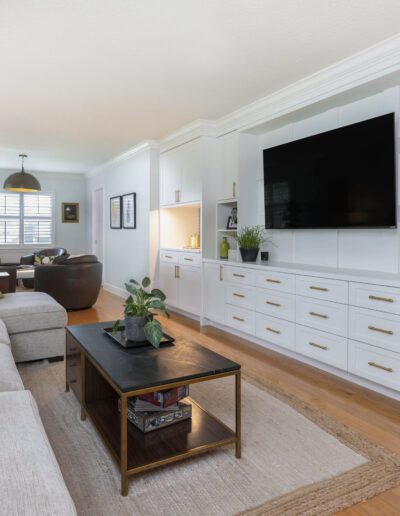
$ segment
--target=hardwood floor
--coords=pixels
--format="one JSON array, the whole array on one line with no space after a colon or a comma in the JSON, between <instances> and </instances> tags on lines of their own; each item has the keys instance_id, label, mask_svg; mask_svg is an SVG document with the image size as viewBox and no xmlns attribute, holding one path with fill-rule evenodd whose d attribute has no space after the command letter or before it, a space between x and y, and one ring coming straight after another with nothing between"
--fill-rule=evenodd
<instances>
[{"instance_id":1,"label":"hardwood floor","mask_svg":"<svg viewBox=\"0 0 400 516\"><path fill-rule=\"evenodd\" d=\"M212 327L200 328L198 323L180 315L173 314L171 320L163 319L163 324L166 329L177 333L225 355L241 364L244 372L261 382L272 381L289 394L294 395L319 409L338 421L342 422L370 440L380 444L390 450L400 453L400 403L321 371L261 347ZM122 318L122 299L103 290L95 307L88 310L69 313L69 324L80 324L111 320ZM353 516L367 515L382 516L400 515L400 485L371 499L339 513L340 515Z\"/></svg>"}]
</instances>

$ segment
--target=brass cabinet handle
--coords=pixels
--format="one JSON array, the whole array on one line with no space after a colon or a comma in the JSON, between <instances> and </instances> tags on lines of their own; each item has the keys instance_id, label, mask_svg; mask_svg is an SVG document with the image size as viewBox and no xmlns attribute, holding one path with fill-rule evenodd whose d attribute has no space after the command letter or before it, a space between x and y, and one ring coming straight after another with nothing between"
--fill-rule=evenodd
<instances>
[{"instance_id":1,"label":"brass cabinet handle","mask_svg":"<svg viewBox=\"0 0 400 516\"><path fill-rule=\"evenodd\" d=\"M309 344L310 346L324 350L328 350L328 347L327 346L318 344L313 342L309 342Z\"/></svg>"},{"instance_id":2,"label":"brass cabinet handle","mask_svg":"<svg viewBox=\"0 0 400 516\"><path fill-rule=\"evenodd\" d=\"M368 326L368 328L369 330L378 332L383 333L389 335L393 335L394 333L393 331L389 330L382 329L374 326Z\"/></svg>"},{"instance_id":3,"label":"brass cabinet handle","mask_svg":"<svg viewBox=\"0 0 400 516\"><path fill-rule=\"evenodd\" d=\"M193 261L193 259L191 258L184 257L184 260L189 261Z\"/></svg>"},{"instance_id":4,"label":"brass cabinet handle","mask_svg":"<svg viewBox=\"0 0 400 516\"><path fill-rule=\"evenodd\" d=\"M368 362L368 366L369 365L376 368L381 369L387 372L389 372L391 373L395 371L393 369L389 367L383 366L374 362Z\"/></svg>"},{"instance_id":5,"label":"brass cabinet handle","mask_svg":"<svg viewBox=\"0 0 400 516\"><path fill-rule=\"evenodd\" d=\"M266 279L267 282L279 284L281 283L281 281L273 279L268 279L270 278Z\"/></svg>"},{"instance_id":6,"label":"brass cabinet handle","mask_svg":"<svg viewBox=\"0 0 400 516\"><path fill-rule=\"evenodd\" d=\"M273 329L274 328L266 327L266 330L270 332L272 332L276 334L281 334L281 331Z\"/></svg>"},{"instance_id":7,"label":"brass cabinet handle","mask_svg":"<svg viewBox=\"0 0 400 516\"><path fill-rule=\"evenodd\" d=\"M392 303L394 302L394 299L391 298L387 298L373 295L369 295L369 299L372 300L382 301Z\"/></svg>"},{"instance_id":8,"label":"brass cabinet handle","mask_svg":"<svg viewBox=\"0 0 400 516\"><path fill-rule=\"evenodd\" d=\"M178 202L178 192L179 191L175 190L175 202Z\"/></svg>"},{"instance_id":9,"label":"brass cabinet handle","mask_svg":"<svg viewBox=\"0 0 400 516\"><path fill-rule=\"evenodd\" d=\"M165 258L171 259L174 257L170 255L165 255Z\"/></svg>"},{"instance_id":10,"label":"brass cabinet handle","mask_svg":"<svg viewBox=\"0 0 400 516\"><path fill-rule=\"evenodd\" d=\"M314 286L309 286L309 289L320 291L327 292L330 290L327 288L320 287Z\"/></svg>"},{"instance_id":11,"label":"brass cabinet handle","mask_svg":"<svg viewBox=\"0 0 400 516\"><path fill-rule=\"evenodd\" d=\"M236 184L235 180L232 184L232 194L234 195L232 195L234 199L236 196Z\"/></svg>"},{"instance_id":12,"label":"brass cabinet handle","mask_svg":"<svg viewBox=\"0 0 400 516\"><path fill-rule=\"evenodd\" d=\"M328 319L328 315L320 314L312 311L308 313L312 316L319 317L324 319Z\"/></svg>"},{"instance_id":13,"label":"brass cabinet handle","mask_svg":"<svg viewBox=\"0 0 400 516\"><path fill-rule=\"evenodd\" d=\"M245 278L245 275L236 273L233 273L233 276L236 277Z\"/></svg>"},{"instance_id":14,"label":"brass cabinet handle","mask_svg":"<svg viewBox=\"0 0 400 516\"><path fill-rule=\"evenodd\" d=\"M219 277L220 281L223 281L223 267L224 266L220 265L220 273Z\"/></svg>"},{"instance_id":15,"label":"brass cabinet handle","mask_svg":"<svg viewBox=\"0 0 400 516\"><path fill-rule=\"evenodd\" d=\"M180 267L177 265L175 265L175 273L174 277L177 279L181 278L180 277Z\"/></svg>"},{"instance_id":16,"label":"brass cabinet handle","mask_svg":"<svg viewBox=\"0 0 400 516\"><path fill-rule=\"evenodd\" d=\"M237 293L233 293L233 296L241 298L245 298L245 295L239 294Z\"/></svg>"},{"instance_id":17,"label":"brass cabinet handle","mask_svg":"<svg viewBox=\"0 0 400 516\"><path fill-rule=\"evenodd\" d=\"M238 316L233 316L233 319L241 322L245 322L245 319L237 317Z\"/></svg>"},{"instance_id":18,"label":"brass cabinet handle","mask_svg":"<svg viewBox=\"0 0 400 516\"><path fill-rule=\"evenodd\" d=\"M278 307L282 306L281 305L281 304L269 301L266 301L266 304Z\"/></svg>"}]
</instances>

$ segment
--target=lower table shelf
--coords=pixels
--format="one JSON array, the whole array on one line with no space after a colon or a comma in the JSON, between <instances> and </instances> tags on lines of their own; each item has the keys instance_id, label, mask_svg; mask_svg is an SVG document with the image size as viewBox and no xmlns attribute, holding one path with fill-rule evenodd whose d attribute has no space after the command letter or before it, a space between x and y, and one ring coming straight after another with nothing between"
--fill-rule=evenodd
<instances>
[{"instance_id":1,"label":"lower table shelf","mask_svg":"<svg viewBox=\"0 0 400 516\"><path fill-rule=\"evenodd\" d=\"M140 470L158 466L162 463L167 463L204 452L236 441L235 433L217 419L204 410L195 401L191 400L192 404L192 418L146 434L137 429L132 423L128 422L128 475ZM86 411L113 454L116 460L120 461L120 414L118 410L118 397L108 399L86 402Z\"/></svg>"}]
</instances>

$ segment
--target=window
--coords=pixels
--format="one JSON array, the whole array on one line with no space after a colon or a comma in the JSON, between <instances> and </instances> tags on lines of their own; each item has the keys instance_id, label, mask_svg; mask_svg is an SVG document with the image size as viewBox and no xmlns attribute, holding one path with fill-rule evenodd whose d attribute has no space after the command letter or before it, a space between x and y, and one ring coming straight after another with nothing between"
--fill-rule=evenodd
<instances>
[{"instance_id":1,"label":"window","mask_svg":"<svg viewBox=\"0 0 400 516\"><path fill-rule=\"evenodd\" d=\"M27 246L32 245L41 246L51 245L53 240L53 199L52 195L46 194L28 194L10 193L0 193L0 245L7 246Z\"/></svg>"}]
</instances>

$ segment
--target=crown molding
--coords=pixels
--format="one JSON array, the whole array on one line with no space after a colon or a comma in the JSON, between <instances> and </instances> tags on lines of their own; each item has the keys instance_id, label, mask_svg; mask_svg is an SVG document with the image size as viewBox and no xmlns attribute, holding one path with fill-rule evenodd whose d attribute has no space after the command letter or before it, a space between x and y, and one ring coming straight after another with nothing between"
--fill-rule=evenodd
<instances>
[{"instance_id":1,"label":"crown molding","mask_svg":"<svg viewBox=\"0 0 400 516\"><path fill-rule=\"evenodd\" d=\"M160 152L164 152L202 136L217 136L216 127L216 123L212 121L203 119L198 119L182 127L160 140Z\"/></svg>"},{"instance_id":2,"label":"crown molding","mask_svg":"<svg viewBox=\"0 0 400 516\"><path fill-rule=\"evenodd\" d=\"M157 141L153 140L149 140L140 143L131 148L126 151L99 165L84 174L87 178L92 177L96 175L108 167L118 164L134 156L135 155L145 151L155 150L159 150L159 145Z\"/></svg>"}]
</instances>

